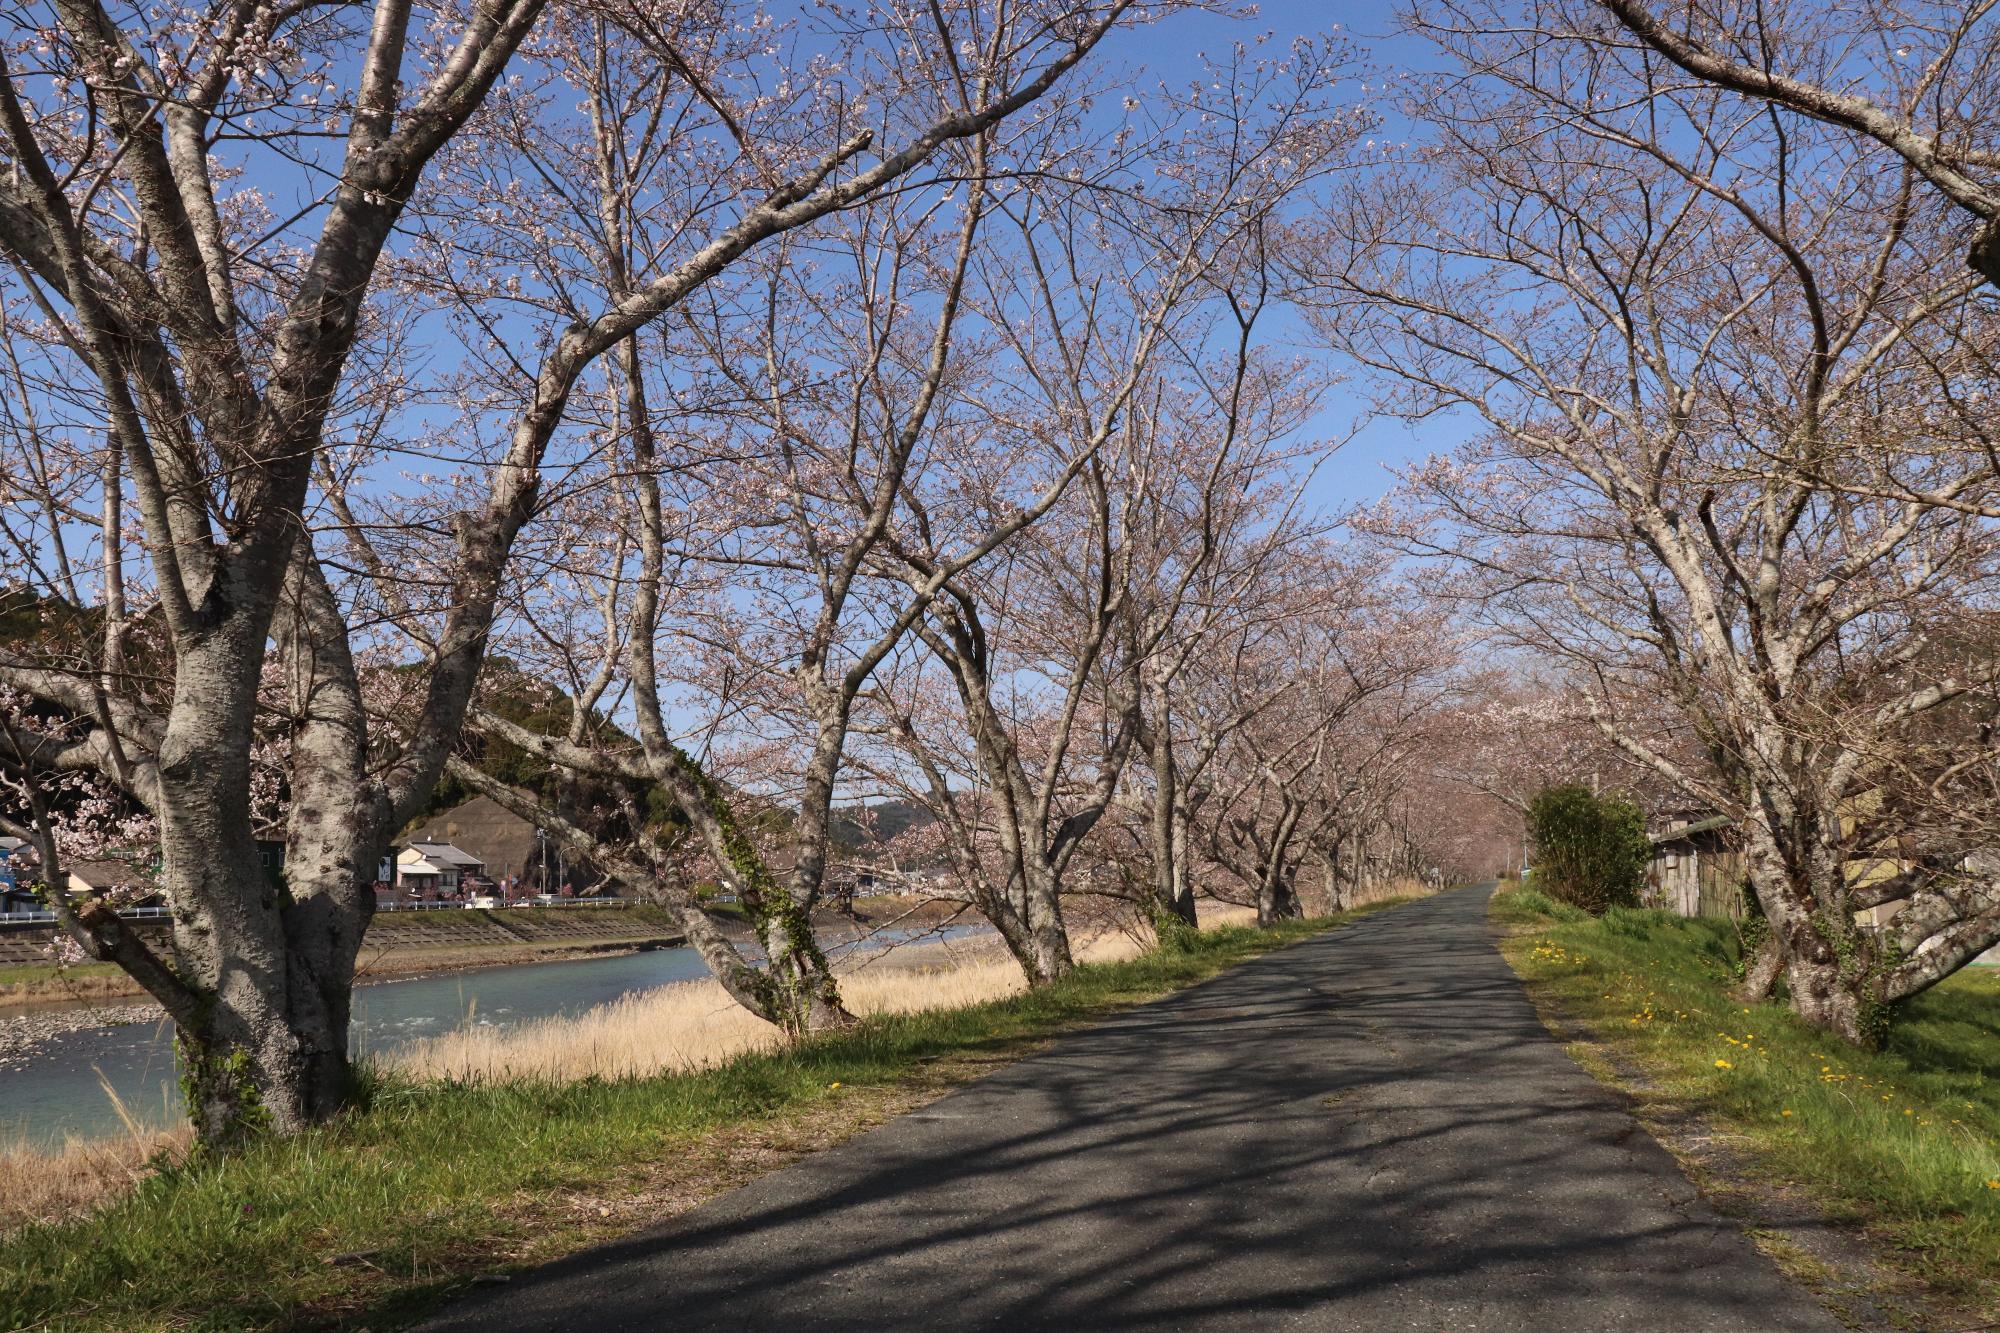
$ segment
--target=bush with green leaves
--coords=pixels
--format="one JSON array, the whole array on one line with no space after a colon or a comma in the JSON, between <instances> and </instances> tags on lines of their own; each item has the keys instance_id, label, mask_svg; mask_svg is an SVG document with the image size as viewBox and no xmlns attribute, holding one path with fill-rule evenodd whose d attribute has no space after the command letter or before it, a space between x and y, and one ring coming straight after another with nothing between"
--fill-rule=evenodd
<instances>
[{"instance_id":1,"label":"bush with green leaves","mask_svg":"<svg viewBox=\"0 0 2000 1333\"><path fill-rule=\"evenodd\" d=\"M1633 803L1618 797L1600 796L1578 783L1546 788L1531 801L1528 813L1529 836L1536 850L1535 887L1550 897L1598 916L1614 906L1637 906L1651 852L1642 814Z\"/></svg>"}]
</instances>

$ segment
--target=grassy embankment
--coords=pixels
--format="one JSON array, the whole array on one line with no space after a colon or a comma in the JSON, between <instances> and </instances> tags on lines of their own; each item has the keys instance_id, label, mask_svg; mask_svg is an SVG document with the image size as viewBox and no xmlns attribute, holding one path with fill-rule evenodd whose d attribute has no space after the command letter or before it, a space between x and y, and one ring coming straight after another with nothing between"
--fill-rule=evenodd
<instances>
[{"instance_id":1,"label":"grassy embankment","mask_svg":"<svg viewBox=\"0 0 2000 1333\"><path fill-rule=\"evenodd\" d=\"M1078 1022L1166 993L1346 919L1330 918L1263 931L1230 925L1203 934L1192 951L1086 965L1063 984L986 1003L869 1018L854 1032L738 1056L707 1070L640 1078L511 1077L423 1083L404 1073L385 1076L366 1110L290 1141L267 1143L219 1164L170 1167L146 1178L129 1195L77 1221L23 1227L0 1248L0 1326L112 1329L392 1326L421 1314L478 1273L536 1263L648 1223L920 1104Z\"/></svg>"},{"instance_id":2,"label":"grassy embankment","mask_svg":"<svg viewBox=\"0 0 2000 1333\"><path fill-rule=\"evenodd\" d=\"M1747 1173L1768 1187L1802 1188L1832 1220L1860 1226L1893 1255L1894 1265L1952 1303L2000 1319L2000 974L1972 968L1902 1005L1882 1051L1858 1051L1797 1021L1782 1004L1741 1005L1728 994L1741 958L1732 923L1618 909L1595 921L1530 889L1496 895L1495 919L1515 928L1502 947L1539 1002L1585 1027L1610 1054L1611 1076L1639 1095L1643 1111L1692 1113L1725 1139L1733 1170Z\"/></svg>"},{"instance_id":3,"label":"grassy embankment","mask_svg":"<svg viewBox=\"0 0 2000 1333\"><path fill-rule=\"evenodd\" d=\"M23 963L14 967L0 967L0 1007L14 1003L26 1004L51 999L115 999L124 995L140 995L140 988L114 963L77 963L71 967L57 967L52 963Z\"/></svg>"}]
</instances>

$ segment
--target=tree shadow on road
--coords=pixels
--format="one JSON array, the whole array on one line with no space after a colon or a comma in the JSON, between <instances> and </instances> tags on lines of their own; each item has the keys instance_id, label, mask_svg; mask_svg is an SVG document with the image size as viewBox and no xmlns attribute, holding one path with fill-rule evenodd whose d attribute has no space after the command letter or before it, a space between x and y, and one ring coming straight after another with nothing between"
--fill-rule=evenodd
<instances>
[{"instance_id":1,"label":"tree shadow on road","mask_svg":"<svg viewBox=\"0 0 2000 1333\"><path fill-rule=\"evenodd\" d=\"M1552 1041L1485 933L1484 895L1456 894L1384 914L1099 1024L924 1109L638 1236L558 1263L450 1310L437 1329L853 1329L981 1327L1011 1329L1476 1328L1830 1329L1736 1231L1702 1206L1670 1157Z\"/></svg>"}]
</instances>

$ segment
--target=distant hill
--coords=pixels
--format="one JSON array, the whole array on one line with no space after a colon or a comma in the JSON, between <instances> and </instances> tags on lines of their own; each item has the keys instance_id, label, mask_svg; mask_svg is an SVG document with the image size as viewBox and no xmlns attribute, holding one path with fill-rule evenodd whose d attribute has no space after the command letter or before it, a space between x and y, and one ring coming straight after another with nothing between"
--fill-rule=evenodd
<instances>
[{"instance_id":1,"label":"distant hill","mask_svg":"<svg viewBox=\"0 0 2000 1333\"><path fill-rule=\"evenodd\" d=\"M854 852L880 846L908 830L927 826L935 821L928 808L918 802L906 800L889 800L862 807L849 807L833 811L829 832L833 845L843 851ZM872 818L872 834L864 825L861 814L865 810Z\"/></svg>"}]
</instances>

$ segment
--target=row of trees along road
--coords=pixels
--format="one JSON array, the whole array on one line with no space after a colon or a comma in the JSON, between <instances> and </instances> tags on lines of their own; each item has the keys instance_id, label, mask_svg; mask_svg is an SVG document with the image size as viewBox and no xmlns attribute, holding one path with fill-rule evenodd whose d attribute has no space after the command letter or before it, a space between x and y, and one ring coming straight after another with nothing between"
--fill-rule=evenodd
<instances>
[{"instance_id":1,"label":"row of trees along road","mask_svg":"<svg viewBox=\"0 0 2000 1333\"><path fill-rule=\"evenodd\" d=\"M1869 1038L1893 1003L1933 984L2000 939L1994 734L1999 483L1992 430L1996 306L1982 270L1967 268L1966 213L1986 206L1945 186L1954 153L1975 173L1994 165L1975 145L1990 130L1996 33L1984 5L1962 16L1785 6L1760 30L1692 9L1635 41L1597 4L1427 5L1416 25L1455 67L1410 104L1425 146L1398 166L1355 181L1304 262L1326 341L1402 386L1394 407L1413 416L1455 406L1487 426L1461 450L1412 470L1379 528L1456 562L1492 631L1561 671L1597 725L1654 785L1733 819L1772 938L1752 988L1784 975L1800 1014L1855 1041ZM1897 124L1950 107L1919 144L1850 124L1807 101L1742 94L1750 80L1691 78L1655 48L1702 69L1673 34L1705 30L1760 68L1875 89ZM1896 56L1877 71L1840 40L1862 23ZM1990 252L1990 224L1977 232L1974 259Z\"/></svg>"},{"instance_id":2,"label":"row of trees along road","mask_svg":"<svg viewBox=\"0 0 2000 1333\"><path fill-rule=\"evenodd\" d=\"M1280 292L1271 243L1368 122L1334 94L1345 54L1313 45L1230 54L1188 89L1144 97L1087 61L1117 25L1170 18L1177 5L968 1L866 8L791 33L748 6L475 0L417 24L407 3L123 7L51 0L12 13L0 38L0 244L6 248L6 708L7 828L34 841L52 886L66 862L116 844L156 842L174 929L162 945L123 926L110 899L52 901L78 951L128 970L173 1018L197 1133L212 1147L324 1120L349 1099L348 1005L379 855L445 779L514 806L677 915L732 996L791 1032L850 1022L806 914L825 877L829 812L846 758L932 801L973 896L1037 982L1071 966L1058 888L1107 809L1129 831L1147 771L1161 808L1141 896L1158 920L1192 920L1192 809L1211 800L1195 762L1215 731L1173 703L1178 678L1258 634L1253 583L1329 537L1297 513L1298 433L1316 404L1317 377L1266 349L1262 325ZM745 902L768 967L756 967L695 905L698 879L716 878ZM281 879L260 864L259 833L285 841ZM551 780L520 781L519 757L551 766ZM511 753L514 780L476 755ZM1288 589L1299 615L1326 597Z\"/></svg>"},{"instance_id":3,"label":"row of trees along road","mask_svg":"<svg viewBox=\"0 0 2000 1333\"><path fill-rule=\"evenodd\" d=\"M1109 33L1181 9L1121 0L957 0L834 11L794 29L725 0L464 0L417 24L407 2L128 6L37 0L0 28L0 246L5 248L5 818L50 871L109 842L157 841L174 931L156 948L99 900L54 902L68 939L133 974L175 1020L197 1131L211 1146L324 1120L349 1100L348 1003L380 851L446 782L491 795L675 914L730 995L791 1033L851 1022L810 923L841 793L897 792L935 816L916 832L1039 985L1071 968L1064 891L1121 897L1169 942L1192 924L1197 885L1278 919L1382 877L1478 869L1518 795L1464 746L1515 687L1467 666L1469 628L1530 652L1645 781L1736 819L1794 1003L1848 1037L2000 936L2000 906L1980 852L1994 840L1992 302L1962 260L1991 255L1991 158L1971 149L1994 87L1985 7L1947 23L1897 18L1909 62L1848 78L1839 18L1756 10L1765 40L1743 55L1732 13L1656 15L1624 0L1425 7L1415 24L1455 71L1366 83L1338 43L1235 47L1180 86L1149 86L1096 58ZM1358 539L1301 502L1334 361L1300 354L1306 334L1387 384L1391 412L1483 418L1485 435L1413 472ZM745 903L757 953L718 931L695 897L712 880ZM258 863L260 829L286 842L281 881Z\"/></svg>"},{"instance_id":4,"label":"row of trees along road","mask_svg":"<svg viewBox=\"0 0 2000 1333\"><path fill-rule=\"evenodd\" d=\"M174 922L171 949L159 952L107 912L57 903L68 934L137 977L175 1020L195 1122L205 1142L228 1143L262 1123L287 1131L326 1117L349 1097L348 1001L378 853L436 784L467 715L486 646L508 608L511 561L521 534L610 472L604 391L643 350L638 339L779 239L886 192L936 184L947 144L973 155L1013 123L1030 139L1075 116L1064 81L1131 7L1129 0L872 9L795 41L752 10L701 1L639 5L473 0L418 23L408 3L124 7L54 0L13 10L0 37L0 241L8 254L9 578L88 611L88 634L18 643L0 673L19 697L7 748L21 770L90 772L154 820ZM281 775L287 875L275 888L259 865L250 814L260 746ZM699 814L698 782L642 716L647 763ZM16 821L54 871L65 854L29 775ZM780 946L778 974L795 993L813 991L812 957ZM761 918L791 915L777 887ZM643 490L660 470L619 473Z\"/></svg>"}]
</instances>

